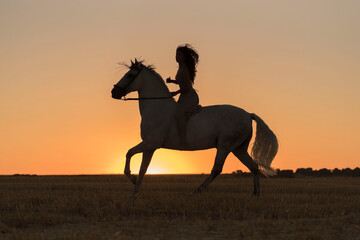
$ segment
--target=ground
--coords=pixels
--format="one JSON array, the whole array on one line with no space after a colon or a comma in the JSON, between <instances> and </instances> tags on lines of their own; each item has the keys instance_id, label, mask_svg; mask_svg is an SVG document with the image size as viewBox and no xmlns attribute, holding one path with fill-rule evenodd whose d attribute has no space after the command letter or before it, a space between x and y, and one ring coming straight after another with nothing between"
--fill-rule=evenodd
<instances>
[{"instance_id":1,"label":"ground","mask_svg":"<svg viewBox=\"0 0 360 240\"><path fill-rule=\"evenodd\" d=\"M97 239L360 239L360 177L352 177L261 178L261 197L252 197L252 178L232 175L222 175L212 183L206 191L195 196L188 195L205 179L207 175L175 175L161 176L149 175L145 177L140 194L134 199L128 198L133 186L123 175L108 175L104 176L0 176L0 239L82 239L86 240Z\"/></svg>"}]
</instances>

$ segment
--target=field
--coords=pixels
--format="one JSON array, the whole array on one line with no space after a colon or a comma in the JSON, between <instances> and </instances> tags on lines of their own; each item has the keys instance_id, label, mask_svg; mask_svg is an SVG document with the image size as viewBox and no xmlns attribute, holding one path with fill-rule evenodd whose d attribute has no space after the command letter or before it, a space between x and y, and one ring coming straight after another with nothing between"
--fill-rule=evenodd
<instances>
[{"instance_id":1,"label":"field","mask_svg":"<svg viewBox=\"0 0 360 240\"><path fill-rule=\"evenodd\" d=\"M214 181L206 191L198 195L190 197L188 193L195 189L206 177L206 175L175 175L163 176L147 175L144 180L141 193L133 200L128 197L133 185L123 175L107 175L103 176L0 176L0 239L82 239L86 240L97 239L360 239L360 177L332 177L260 178L261 197L252 197L252 178L229 175L222 175Z\"/></svg>"}]
</instances>

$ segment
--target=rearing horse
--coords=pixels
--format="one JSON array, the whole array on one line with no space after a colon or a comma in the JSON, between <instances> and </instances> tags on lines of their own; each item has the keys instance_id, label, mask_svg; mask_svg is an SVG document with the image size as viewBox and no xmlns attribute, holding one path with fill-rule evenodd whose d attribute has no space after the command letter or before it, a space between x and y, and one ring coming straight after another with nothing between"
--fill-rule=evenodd
<instances>
[{"instance_id":1,"label":"rearing horse","mask_svg":"<svg viewBox=\"0 0 360 240\"><path fill-rule=\"evenodd\" d=\"M128 71L114 87L111 92L113 98L119 99L134 91L138 92L139 107L141 116L141 137L143 141L129 150L126 155L125 174L135 186L132 195L139 192L141 184L155 150L161 148L190 151L217 148L214 166L209 177L191 194L200 192L205 188L221 173L226 158L231 151L254 175L254 195L260 195L259 178L259 170L265 175L273 175L275 171L270 166L278 150L278 142L275 135L259 116L234 106L228 105L218 105L203 107L201 111L188 119L186 137L186 148L180 148L180 139L176 125L175 116L177 104L171 96L170 92L161 76L150 66L145 66L142 62L136 60L130 64ZM130 158L137 153L144 153L138 177L130 173ZM256 120L257 125L256 136L250 157L247 151L252 135L252 120Z\"/></svg>"}]
</instances>

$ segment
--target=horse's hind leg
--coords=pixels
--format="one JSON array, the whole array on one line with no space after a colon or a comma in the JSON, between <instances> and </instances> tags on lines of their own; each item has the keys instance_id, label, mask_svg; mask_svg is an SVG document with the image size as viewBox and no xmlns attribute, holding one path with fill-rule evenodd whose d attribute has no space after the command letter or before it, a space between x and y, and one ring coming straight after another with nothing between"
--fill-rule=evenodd
<instances>
[{"instance_id":1,"label":"horse's hind leg","mask_svg":"<svg viewBox=\"0 0 360 240\"><path fill-rule=\"evenodd\" d=\"M210 175L196 190L191 193L191 195L197 193L201 192L204 189L222 172L222 169L226 158L229 153L230 152L223 149L218 149L217 152L214 165Z\"/></svg>"},{"instance_id":2,"label":"horse's hind leg","mask_svg":"<svg viewBox=\"0 0 360 240\"><path fill-rule=\"evenodd\" d=\"M234 150L233 149L233 154L250 170L254 177L254 190L253 195L258 196L260 195L259 176L259 168L257 164L250 156L247 151L249 143L251 139L251 134L250 137L246 140L238 147Z\"/></svg>"}]
</instances>

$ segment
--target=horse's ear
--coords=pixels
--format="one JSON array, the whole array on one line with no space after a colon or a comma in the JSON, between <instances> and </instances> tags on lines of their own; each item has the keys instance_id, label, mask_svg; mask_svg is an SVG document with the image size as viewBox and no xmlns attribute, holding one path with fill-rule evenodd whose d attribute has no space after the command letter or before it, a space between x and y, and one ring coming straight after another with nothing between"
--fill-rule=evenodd
<instances>
[{"instance_id":1,"label":"horse's ear","mask_svg":"<svg viewBox=\"0 0 360 240\"><path fill-rule=\"evenodd\" d=\"M137 65L139 63L135 57L135 64Z\"/></svg>"},{"instance_id":2,"label":"horse's ear","mask_svg":"<svg viewBox=\"0 0 360 240\"><path fill-rule=\"evenodd\" d=\"M131 67L134 66L134 63L131 59Z\"/></svg>"}]
</instances>

